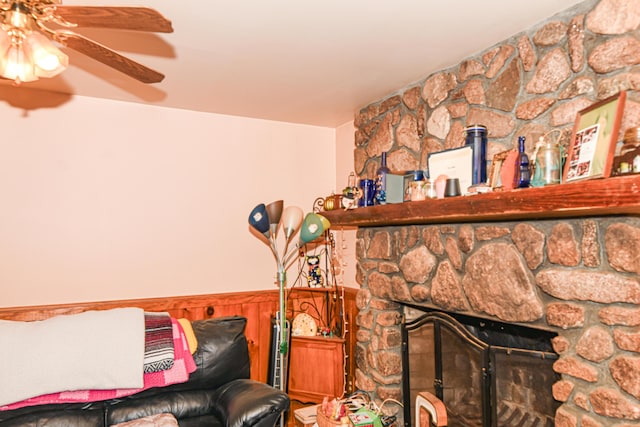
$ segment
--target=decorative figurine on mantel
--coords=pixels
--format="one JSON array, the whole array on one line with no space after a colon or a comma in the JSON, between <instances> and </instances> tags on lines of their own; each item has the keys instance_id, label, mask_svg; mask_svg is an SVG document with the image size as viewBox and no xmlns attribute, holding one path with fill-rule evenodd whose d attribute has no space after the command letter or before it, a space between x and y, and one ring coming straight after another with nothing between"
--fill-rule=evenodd
<instances>
[{"instance_id":1,"label":"decorative figurine on mantel","mask_svg":"<svg viewBox=\"0 0 640 427\"><path fill-rule=\"evenodd\" d=\"M342 204L345 209L353 208L357 207L357 202L360 194L360 190L356 185L356 176L354 172L351 172L348 177L348 182L347 186L342 191Z\"/></svg>"}]
</instances>

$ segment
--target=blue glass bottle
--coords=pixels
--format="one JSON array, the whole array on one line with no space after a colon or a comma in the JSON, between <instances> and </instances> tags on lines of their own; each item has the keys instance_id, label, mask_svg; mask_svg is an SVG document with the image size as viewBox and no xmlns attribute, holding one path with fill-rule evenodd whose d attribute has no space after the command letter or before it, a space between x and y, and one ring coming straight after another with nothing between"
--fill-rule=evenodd
<instances>
[{"instance_id":1,"label":"blue glass bottle","mask_svg":"<svg viewBox=\"0 0 640 427\"><path fill-rule=\"evenodd\" d=\"M375 195L375 181L371 179L360 179L359 184L359 189L361 194L358 200L358 207L365 207L374 205Z\"/></svg>"},{"instance_id":2,"label":"blue glass bottle","mask_svg":"<svg viewBox=\"0 0 640 427\"><path fill-rule=\"evenodd\" d=\"M515 175L514 188L525 188L529 187L530 181L530 167L529 160L528 156L525 151L525 142L526 138L523 136L518 136L518 155L516 163L516 171Z\"/></svg>"},{"instance_id":3,"label":"blue glass bottle","mask_svg":"<svg viewBox=\"0 0 640 427\"><path fill-rule=\"evenodd\" d=\"M387 165L387 152L382 153L381 163L380 167L376 170L375 187L375 193L374 204L386 204L386 178L390 171Z\"/></svg>"}]
</instances>

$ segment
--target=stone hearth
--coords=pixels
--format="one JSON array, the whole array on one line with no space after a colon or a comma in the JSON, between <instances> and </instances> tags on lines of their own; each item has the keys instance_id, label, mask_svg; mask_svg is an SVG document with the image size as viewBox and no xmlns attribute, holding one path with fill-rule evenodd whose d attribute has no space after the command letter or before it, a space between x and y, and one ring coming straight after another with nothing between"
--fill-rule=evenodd
<instances>
[{"instance_id":1,"label":"stone hearth","mask_svg":"<svg viewBox=\"0 0 640 427\"><path fill-rule=\"evenodd\" d=\"M551 343L560 357L552 366L563 378L551 390L541 391L564 403L556 413L556 426L611 426L630 426L640 419L640 310L640 219L616 217L568 220L366 228L358 230L357 250L359 280L363 285L357 300L359 306L356 386L371 393L381 400L392 398L401 400L400 301L438 309L499 319L503 321L555 330L559 334Z\"/></svg>"}]
</instances>

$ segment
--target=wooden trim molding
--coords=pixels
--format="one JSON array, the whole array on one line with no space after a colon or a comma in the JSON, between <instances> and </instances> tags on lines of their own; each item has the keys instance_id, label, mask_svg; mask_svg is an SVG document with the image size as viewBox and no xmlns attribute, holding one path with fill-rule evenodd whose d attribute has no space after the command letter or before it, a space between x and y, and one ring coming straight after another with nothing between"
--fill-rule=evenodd
<instances>
[{"instance_id":1,"label":"wooden trim molding","mask_svg":"<svg viewBox=\"0 0 640 427\"><path fill-rule=\"evenodd\" d=\"M218 306L267 303L278 303L278 291L261 291L259 292L247 292L216 294L207 294L188 296L176 296L156 298L132 299L107 301L85 302L46 305L0 308L0 319L26 321L41 320L58 315L74 314L90 310L105 310L123 307L138 307L147 311L168 312L175 317L182 317L191 320L195 320L213 317L218 314L217 310Z\"/></svg>"}]
</instances>

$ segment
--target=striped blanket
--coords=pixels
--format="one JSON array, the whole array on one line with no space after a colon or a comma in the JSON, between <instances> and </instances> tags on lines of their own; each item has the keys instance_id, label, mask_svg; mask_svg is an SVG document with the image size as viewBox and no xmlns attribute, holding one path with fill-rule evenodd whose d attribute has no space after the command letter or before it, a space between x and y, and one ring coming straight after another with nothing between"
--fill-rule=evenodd
<instances>
[{"instance_id":1,"label":"striped blanket","mask_svg":"<svg viewBox=\"0 0 640 427\"><path fill-rule=\"evenodd\" d=\"M145 348L143 369L144 373L151 373L170 369L174 363L174 346L172 336L172 323L169 313L158 313L144 312L145 328Z\"/></svg>"}]
</instances>

